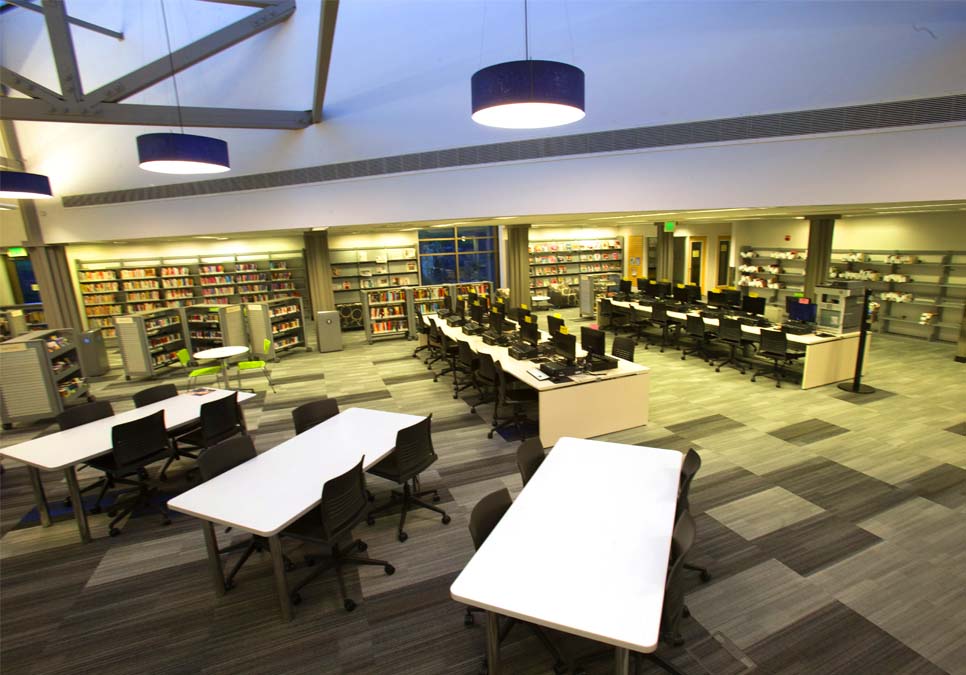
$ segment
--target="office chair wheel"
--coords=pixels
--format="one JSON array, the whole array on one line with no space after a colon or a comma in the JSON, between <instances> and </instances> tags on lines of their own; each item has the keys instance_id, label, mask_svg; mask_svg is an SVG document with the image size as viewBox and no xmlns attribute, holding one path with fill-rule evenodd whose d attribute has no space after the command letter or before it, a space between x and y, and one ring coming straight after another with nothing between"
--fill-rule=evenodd
<instances>
[{"instance_id":1,"label":"office chair wheel","mask_svg":"<svg viewBox=\"0 0 966 675\"><path fill-rule=\"evenodd\" d=\"M355 602L351 599L346 599L343 604L346 611L349 612L353 611L357 606Z\"/></svg>"},{"instance_id":2,"label":"office chair wheel","mask_svg":"<svg viewBox=\"0 0 966 675\"><path fill-rule=\"evenodd\" d=\"M459 394L454 393L453 398L455 400L459 398L458 395Z\"/></svg>"},{"instance_id":3,"label":"office chair wheel","mask_svg":"<svg viewBox=\"0 0 966 675\"><path fill-rule=\"evenodd\" d=\"M375 523L375 518L370 515L369 514L366 518L366 522L368 526L373 526Z\"/></svg>"},{"instance_id":4,"label":"office chair wheel","mask_svg":"<svg viewBox=\"0 0 966 675\"><path fill-rule=\"evenodd\" d=\"M161 522L162 526L167 526L171 524L171 522L170 518L166 517L164 517Z\"/></svg>"},{"instance_id":5,"label":"office chair wheel","mask_svg":"<svg viewBox=\"0 0 966 675\"><path fill-rule=\"evenodd\" d=\"M464 615L464 626L468 628L475 625L475 619L472 613L466 612Z\"/></svg>"},{"instance_id":6,"label":"office chair wheel","mask_svg":"<svg viewBox=\"0 0 966 675\"><path fill-rule=\"evenodd\" d=\"M434 375L433 383L438 382L438 375L437 375L435 377Z\"/></svg>"},{"instance_id":7,"label":"office chair wheel","mask_svg":"<svg viewBox=\"0 0 966 675\"><path fill-rule=\"evenodd\" d=\"M71 499L68 495L63 501L63 506L68 509L71 505Z\"/></svg>"},{"instance_id":8,"label":"office chair wheel","mask_svg":"<svg viewBox=\"0 0 966 675\"><path fill-rule=\"evenodd\" d=\"M114 537L118 536L121 532L122 531L117 528L113 527L111 527L109 531L109 535L110 537Z\"/></svg>"},{"instance_id":9,"label":"office chair wheel","mask_svg":"<svg viewBox=\"0 0 966 675\"><path fill-rule=\"evenodd\" d=\"M706 570L702 570L700 576L701 581L706 583L710 581L712 577L710 573Z\"/></svg>"},{"instance_id":10,"label":"office chair wheel","mask_svg":"<svg viewBox=\"0 0 966 675\"><path fill-rule=\"evenodd\" d=\"M479 675L488 675L488 665L486 661L484 660L481 664L479 668Z\"/></svg>"},{"instance_id":11,"label":"office chair wheel","mask_svg":"<svg viewBox=\"0 0 966 675\"><path fill-rule=\"evenodd\" d=\"M298 568L297 567L297 566L294 562L289 559L287 559L284 563L285 570L291 572L289 571L293 571Z\"/></svg>"},{"instance_id":12,"label":"office chair wheel","mask_svg":"<svg viewBox=\"0 0 966 675\"><path fill-rule=\"evenodd\" d=\"M300 594L296 592L291 595L291 601L293 605L297 605L301 604L302 600L302 598Z\"/></svg>"},{"instance_id":13,"label":"office chair wheel","mask_svg":"<svg viewBox=\"0 0 966 675\"><path fill-rule=\"evenodd\" d=\"M756 380L756 376L753 375L750 381L753 382L757 381Z\"/></svg>"},{"instance_id":14,"label":"office chair wheel","mask_svg":"<svg viewBox=\"0 0 966 675\"><path fill-rule=\"evenodd\" d=\"M437 503L440 501L440 497L438 493L439 492L434 492L432 499L433 503Z\"/></svg>"},{"instance_id":15,"label":"office chair wheel","mask_svg":"<svg viewBox=\"0 0 966 675\"><path fill-rule=\"evenodd\" d=\"M360 540L357 545L357 550L361 552L367 551L368 547L368 546L366 542Z\"/></svg>"},{"instance_id":16,"label":"office chair wheel","mask_svg":"<svg viewBox=\"0 0 966 675\"><path fill-rule=\"evenodd\" d=\"M443 516L441 520L442 524L448 524L451 522L451 518L448 514Z\"/></svg>"},{"instance_id":17,"label":"office chair wheel","mask_svg":"<svg viewBox=\"0 0 966 675\"><path fill-rule=\"evenodd\" d=\"M408 538L408 534L405 532L400 532L397 537L399 542L405 542Z\"/></svg>"},{"instance_id":18,"label":"office chair wheel","mask_svg":"<svg viewBox=\"0 0 966 675\"><path fill-rule=\"evenodd\" d=\"M224 588L226 592L232 590L235 586L234 582L232 581L225 581L224 586Z\"/></svg>"},{"instance_id":19,"label":"office chair wheel","mask_svg":"<svg viewBox=\"0 0 966 675\"><path fill-rule=\"evenodd\" d=\"M384 571L386 575L393 575L395 571L394 565L388 564L384 566Z\"/></svg>"},{"instance_id":20,"label":"office chair wheel","mask_svg":"<svg viewBox=\"0 0 966 675\"><path fill-rule=\"evenodd\" d=\"M493 437L493 430L490 430L488 433L488 439L492 439Z\"/></svg>"},{"instance_id":21,"label":"office chair wheel","mask_svg":"<svg viewBox=\"0 0 966 675\"><path fill-rule=\"evenodd\" d=\"M113 508L107 512L108 517L112 518L117 514L117 510Z\"/></svg>"},{"instance_id":22,"label":"office chair wheel","mask_svg":"<svg viewBox=\"0 0 966 675\"><path fill-rule=\"evenodd\" d=\"M682 617L685 618L690 618L691 614L690 610L685 605L682 609Z\"/></svg>"},{"instance_id":23,"label":"office chair wheel","mask_svg":"<svg viewBox=\"0 0 966 675\"><path fill-rule=\"evenodd\" d=\"M682 354L681 358L682 362L684 360L686 360L686 355Z\"/></svg>"}]
</instances>

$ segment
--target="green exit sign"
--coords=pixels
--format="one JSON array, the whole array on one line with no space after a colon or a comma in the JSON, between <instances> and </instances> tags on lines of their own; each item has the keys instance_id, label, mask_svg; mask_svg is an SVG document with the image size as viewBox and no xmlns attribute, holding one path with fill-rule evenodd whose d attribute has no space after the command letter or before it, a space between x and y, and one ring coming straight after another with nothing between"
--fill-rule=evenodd
<instances>
[{"instance_id":1,"label":"green exit sign","mask_svg":"<svg viewBox=\"0 0 966 675\"><path fill-rule=\"evenodd\" d=\"M21 247L12 247L7 249L7 253L8 257L14 258L21 257L27 257L28 254L25 248Z\"/></svg>"},{"instance_id":2,"label":"green exit sign","mask_svg":"<svg viewBox=\"0 0 966 675\"><path fill-rule=\"evenodd\" d=\"M676 223L672 221L668 221L664 223L664 231L667 232L674 232L675 230Z\"/></svg>"}]
</instances>

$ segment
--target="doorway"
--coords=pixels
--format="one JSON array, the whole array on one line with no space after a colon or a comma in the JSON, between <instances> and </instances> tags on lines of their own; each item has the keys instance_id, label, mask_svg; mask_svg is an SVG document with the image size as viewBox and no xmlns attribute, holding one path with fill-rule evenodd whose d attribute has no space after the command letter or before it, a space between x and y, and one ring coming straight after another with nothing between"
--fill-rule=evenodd
<instances>
[{"instance_id":1,"label":"doorway","mask_svg":"<svg viewBox=\"0 0 966 675\"><path fill-rule=\"evenodd\" d=\"M688 269L687 283L697 284L703 294L705 283L704 266L706 255L707 237L703 236L699 237L690 237L689 242Z\"/></svg>"},{"instance_id":2,"label":"doorway","mask_svg":"<svg viewBox=\"0 0 966 675\"><path fill-rule=\"evenodd\" d=\"M627 277L634 283L636 278L647 278L646 261L644 258L644 237L641 235L628 236L627 254L628 258L627 272Z\"/></svg>"},{"instance_id":3,"label":"doorway","mask_svg":"<svg viewBox=\"0 0 966 675\"><path fill-rule=\"evenodd\" d=\"M672 279L673 283L686 283L687 273L685 268L686 262L686 246L687 238L683 236L678 237L673 237L673 252Z\"/></svg>"},{"instance_id":4,"label":"doorway","mask_svg":"<svg viewBox=\"0 0 966 675\"><path fill-rule=\"evenodd\" d=\"M716 280L717 287L724 287L729 285L729 266L731 255L731 239L730 235L719 235L718 240Z\"/></svg>"}]
</instances>

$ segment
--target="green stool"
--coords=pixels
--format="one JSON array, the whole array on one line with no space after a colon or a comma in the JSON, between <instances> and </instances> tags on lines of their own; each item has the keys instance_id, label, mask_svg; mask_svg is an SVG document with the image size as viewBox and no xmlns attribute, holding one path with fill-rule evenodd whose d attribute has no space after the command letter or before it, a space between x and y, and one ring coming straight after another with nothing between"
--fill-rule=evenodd
<instances>
[{"instance_id":1,"label":"green stool","mask_svg":"<svg viewBox=\"0 0 966 675\"><path fill-rule=\"evenodd\" d=\"M268 381L272 389L273 393L276 392L270 373L267 368L265 360L250 360L236 363L238 386L241 390L241 371L248 370L260 369ZM267 356L271 350L271 342L267 337L263 342L263 350L262 355Z\"/></svg>"},{"instance_id":2,"label":"green stool","mask_svg":"<svg viewBox=\"0 0 966 675\"><path fill-rule=\"evenodd\" d=\"M189 374L188 385L190 388L197 377L208 375L213 375L217 378L222 370L222 365L215 365L198 368L193 370ZM190 355L188 350L183 348L177 352L177 356L183 367L187 368L190 360Z\"/></svg>"}]
</instances>

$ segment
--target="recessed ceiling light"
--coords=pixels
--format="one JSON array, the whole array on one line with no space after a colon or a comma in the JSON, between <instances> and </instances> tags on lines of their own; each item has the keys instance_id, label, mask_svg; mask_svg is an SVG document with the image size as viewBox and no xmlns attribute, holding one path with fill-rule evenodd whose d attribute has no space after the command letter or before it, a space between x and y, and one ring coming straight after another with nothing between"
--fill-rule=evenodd
<instances>
[{"instance_id":1,"label":"recessed ceiling light","mask_svg":"<svg viewBox=\"0 0 966 675\"><path fill-rule=\"evenodd\" d=\"M327 226L323 226L321 227L315 227L311 228L311 231L326 231L330 228Z\"/></svg>"}]
</instances>

